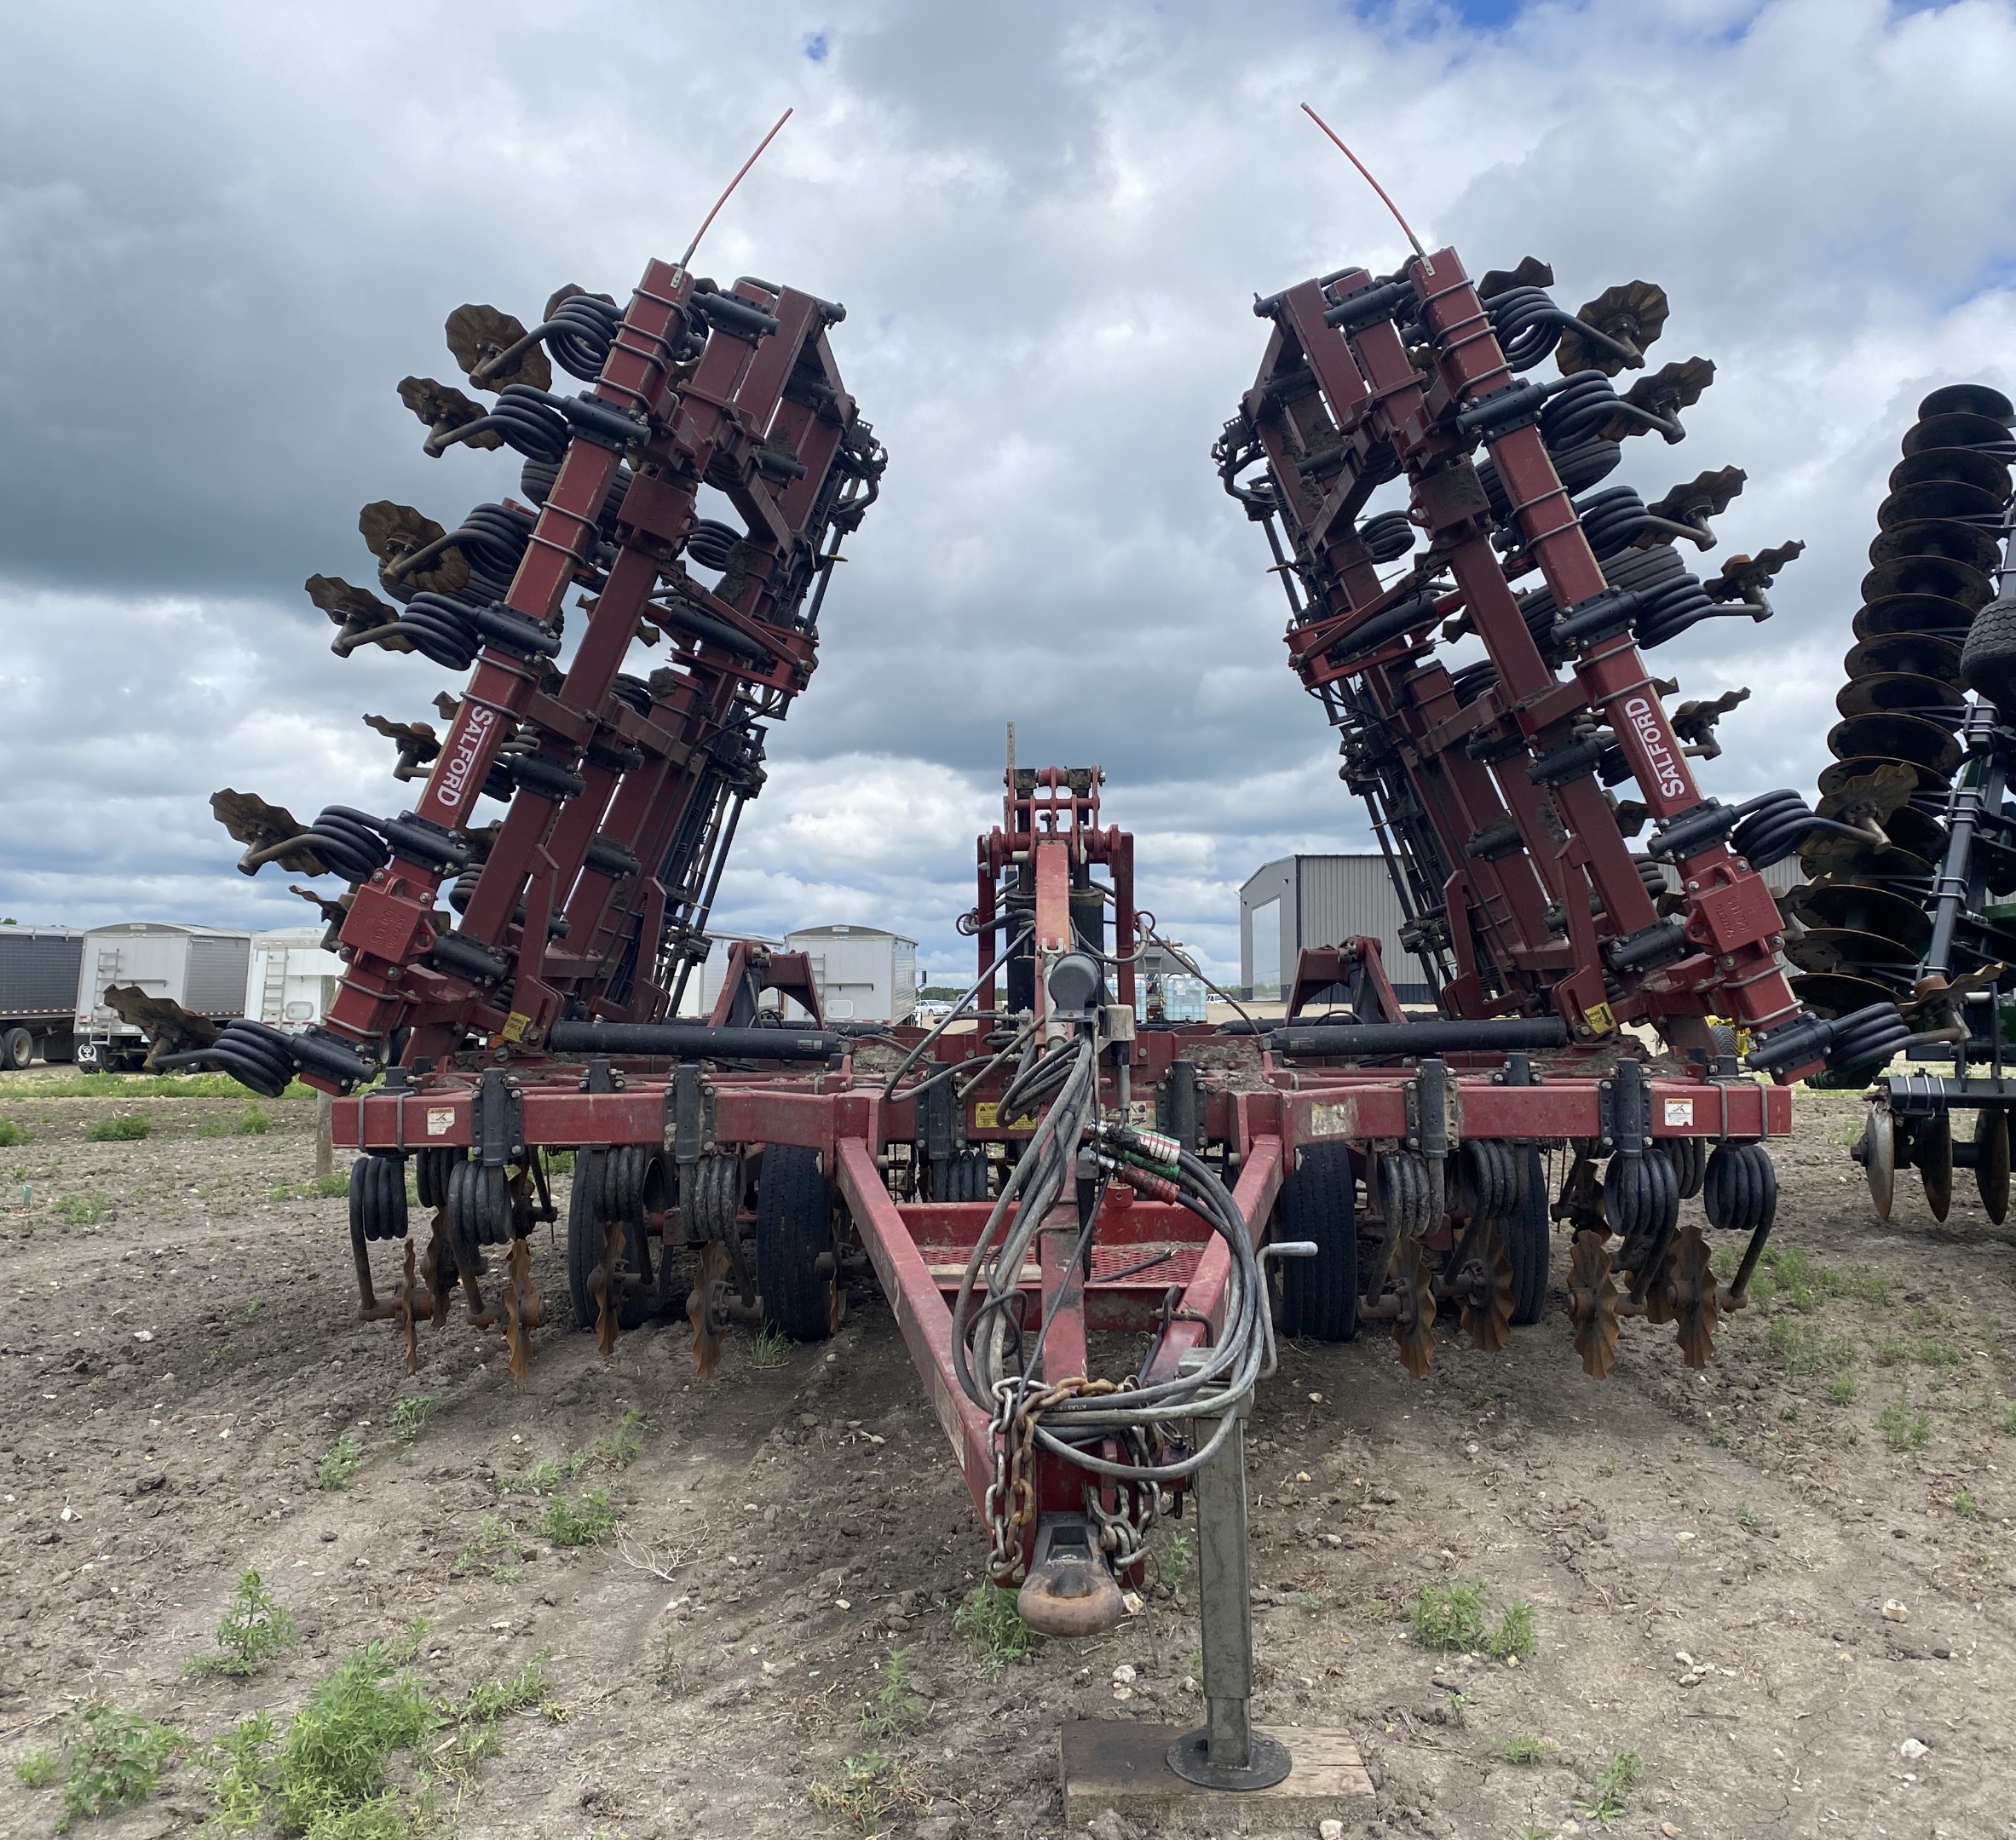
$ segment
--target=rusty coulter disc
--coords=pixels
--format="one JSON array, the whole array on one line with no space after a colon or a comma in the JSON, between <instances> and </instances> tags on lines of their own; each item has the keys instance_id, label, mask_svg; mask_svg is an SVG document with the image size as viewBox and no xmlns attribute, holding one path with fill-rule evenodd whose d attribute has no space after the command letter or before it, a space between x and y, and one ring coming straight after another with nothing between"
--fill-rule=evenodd
<instances>
[{"instance_id":1,"label":"rusty coulter disc","mask_svg":"<svg viewBox=\"0 0 2016 1840\"><path fill-rule=\"evenodd\" d=\"M1961 602L1970 613L1986 604L1994 593L1991 579L1983 569L1966 561L1944 555L1898 555L1879 562L1863 579L1860 590L1865 603L1900 596L1944 598Z\"/></svg>"},{"instance_id":2,"label":"rusty coulter disc","mask_svg":"<svg viewBox=\"0 0 2016 1840\"><path fill-rule=\"evenodd\" d=\"M1859 882L1820 882L1794 890L1786 899L1787 910L1804 924L1817 929L1842 929L1874 934L1891 940L1917 957L1930 940L1932 922L1919 906L1891 890Z\"/></svg>"},{"instance_id":3,"label":"rusty coulter disc","mask_svg":"<svg viewBox=\"0 0 2016 1840\"><path fill-rule=\"evenodd\" d=\"M1994 450L2010 446L2013 438L2009 428L2000 417L1961 411L1929 415L1915 425L1903 439L1902 451L1908 457L1934 450L1956 448Z\"/></svg>"},{"instance_id":4,"label":"rusty coulter disc","mask_svg":"<svg viewBox=\"0 0 2016 1840\"><path fill-rule=\"evenodd\" d=\"M1829 750L1839 760L1869 756L1911 762L1949 780L1962 756L1961 748L1951 732L1938 723L1914 716L1886 711L1850 716L1837 723L1826 738Z\"/></svg>"},{"instance_id":5,"label":"rusty coulter disc","mask_svg":"<svg viewBox=\"0 0 2016 1840\"><path fill-rule=\"evenodd\" d=\"M1993 532L1968 523L1941 519L1922 519L1887 526L1870 545L1869 560L1877 566L1921 558L1943 559L1991 574L1999 564L2000 548ZM1991 504L1987 509L1991 515L1996 509Z\"/></svg>"},{"instance_id":6,"label":"rusty coulter disc","mask_svg":"<svg viewBox=\"0 0 2016 1840\"><path fill-rule=\"evenodd\" d=\"M1889 474L1887 486L1892 493L1930 482L1949 482L1967 486L1990 494L2000 503L2007 503L2011 495L2011 483L2007 463L1990 454L1967 449L1933 449L1902 459Z\"/></svg>"},{"instance_id":7,"label":"rusty coulter disc","mask_svg":"<svg viewBox=\"0 0 2016 1840\"><path fill-rule=\"evenodd\" d=\"M1404 1367L1418 1378L1426 1377L1431 1366L1434 1345L1433 1327L1436 1308L1431 1274L1417 1238L1403 1233L1396 1254L1396 1275L1399 1307L1392 1333Z\"/></svg>"},{"instance_id":8,"label":"rusty coulter disc","mask_svg":"<svg viewBox=\"0 0 2016 1840\"><path fill-rule=\"evenodd\" d=\"M1468 1234L1458 1279L1461 1298L1460 1324L1480 1351L1495 1354L1509 1341L1513 1304L1513 1274L1502 1237L1490 1221L1476 1224Z\"/></svg>"},{"instance_id":9,"label":"rusty coulter disc","mask_svg":"<svg viewBox=\"0 0 2016 1840\"><path fill-rule=\"evenodd\" d=\"M1619 1329L1616 1287L1611 1273L1607 1233L1585 1229L1576 1233L1570 1279L1573 1340L1586 1372L1593 1377L1604 1377L1613 1366Z\"/></svg>"},{"instance_id":10,"label":"rusty coulter disc","mask_svg":"<svg viewBox=\"0 0 2016 1840\"><path fill-rule=\"evenodd\" d=\"M1920 480L1892 492L1878 509L1879 528L1885 531L1927 520L1961 520L1984 528L1999 519L2008 496L2006 488L2001 492L1961 480L1934 478Z\"/></svg>"},{"instance_id":11,"label":"rusty coulter disc","mask_svg":"<svg viewBox=\"0 0 2016 1840\"><path fill-rule=\"evenodd\" d=\"M1668 1286L1679 1346L1685 1366L1697 1370L1705 1366L1714 1349L1714 1331L1719 1318L1717 1288L1708 1248L1696 1222L1689 1220L1676 1238L1668 1259Z\"/></svg>"},{"instance_id":12,"label":"rusty coulter disc","mask_svg":"<svg viewBox=\"0 0 2016 1840\"><path fill-rule=\"evenodd\" d=\"M1900 671L1871 672L1846 683L1836 697L1836 708L1844 717L1891 713L1916 716L1950 729L1957 728L1965 719L1966 701L1957 688L1937 678Z\"/></svg>"},{"instance_id":13,"label":"rusty coulter disc","mask_svg":"<svg viewBox=\"0 0 2016 1840\"><path fill-rule=\"evenodd\" d=\"M716 1295L728 1280L729 1262L725 1248L718 1239L709 1239L698 1250L694 1283L688 1300L687 1313L693 1329L692 1351L700 1378L710 1377L720 1362L723 1337Z\"/></svg>"}]
</instances>

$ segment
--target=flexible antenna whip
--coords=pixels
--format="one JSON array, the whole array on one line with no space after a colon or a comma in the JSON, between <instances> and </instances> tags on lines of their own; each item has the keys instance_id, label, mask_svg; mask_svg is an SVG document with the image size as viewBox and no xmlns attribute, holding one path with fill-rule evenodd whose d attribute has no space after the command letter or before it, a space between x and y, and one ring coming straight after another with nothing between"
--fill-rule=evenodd
<instances>
[{"instance_id":1,"label":"flexible antenna whip","mask_svg":"<svg viewBox=\"0 0 2016 1840\"><path fill-rule=\"evenodd\" d=\"M723 191L701 223L677 265L681 270L685 268L716 216L741 181L792 114L794 108L787 106Z\"/></svg>"},{"instance_id":2,"label":"flexible antenna whip","mask_svg":"<svg viewBox=\"0 0 2016 1840\"><path fill-rule=\"evenodd\" d=\"M1427 252L1392 199L1362 162L1310 106L1305 102L1300 106L1316 124L1345 156L1371 187L1398 224L1417 255L1425 263L1428 260Z\"/></svg>"}]
</instances>

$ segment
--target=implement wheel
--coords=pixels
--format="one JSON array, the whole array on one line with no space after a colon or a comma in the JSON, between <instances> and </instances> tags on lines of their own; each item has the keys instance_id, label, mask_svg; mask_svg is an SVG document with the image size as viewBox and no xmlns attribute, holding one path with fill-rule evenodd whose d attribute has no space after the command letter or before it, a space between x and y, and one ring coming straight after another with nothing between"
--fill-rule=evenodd
<instances>
[{"instance_id":1,"label":"implement wheel","mask_svg":"<svg viewBox=\"0 0 2016 1840\"><path fill-rule=\"evenodd\" d=\"M1318 1248L1316 1256L1280 1261L1282 1305L1281 1328L1282 1334L1335 1343L1354 1340L1357 1325L1359 1273L1354 1182L1348 1145L1336 1143L1311 1146L1300 1153L1299 1165L1283 1181L1276 1234L1282 1242L1313 1241Z\"/></svg>"},{"instance_id":2,"label":"implement wheel","mask_svg":"<svg viewBox=\"0 0 2016 1840\"><path fill-rule=\"evenodd\" d=\"M1525 1326L1539 1322L1543 1313L1550 1274L1551 1230L1549 1199L1544 1161L1538 1148L1525 1148L1524 1184L1520 1201L1500 1224L1513 1274L1512 1326Z\"/></svg>"},{"instance_id":3,"label":"implement wheel","mask_svg":"<svg viewBox=\"0 0 2016 1840\"><path fill-rule=\"evenodd\" d=\"M814 1342L827 1339L839 1325L840 1293L832 1203L815 1150L773 1143L763 1149L759 1172L756 1230L756 1274L766 1322L794 1341Z\"/></svg>"}]
</instances>

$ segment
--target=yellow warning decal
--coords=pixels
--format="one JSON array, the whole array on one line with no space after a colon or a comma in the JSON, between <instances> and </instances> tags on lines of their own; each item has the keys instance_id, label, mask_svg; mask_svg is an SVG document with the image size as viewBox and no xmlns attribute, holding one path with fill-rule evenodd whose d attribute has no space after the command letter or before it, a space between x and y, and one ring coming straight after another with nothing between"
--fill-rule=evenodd
<instances>
[{"instance_id":1,"label":"yellow warning decal","mask_svg":"<svg viewBox=\"0 0 2016 1840\"><path fill-rule=\"evenodd\" d=\"M1600 1003L1584 1010L1585 1019L1591 1029L1600 1035L1615 1032L1617 1026L1612 1010L1607 1003Z\"/></svg>"},{"instance_id":2,"label":"yellow warning decal","mask_svg":"<svg viewBox=\"0 0 2016 1840\"><path fill-rule=\"evenodd\" d=\"M504 1042L515 1044L522 1039L531 1023L530 1015L513 1011L508 1016L506 1021L499 1032L499 1038Z\"/></svg>"}]
</instances>

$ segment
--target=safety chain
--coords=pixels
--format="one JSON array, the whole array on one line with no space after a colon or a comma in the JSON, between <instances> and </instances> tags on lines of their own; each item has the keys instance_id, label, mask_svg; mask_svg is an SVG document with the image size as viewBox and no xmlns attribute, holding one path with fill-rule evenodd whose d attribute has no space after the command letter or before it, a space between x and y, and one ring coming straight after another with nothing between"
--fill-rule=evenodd
<instances>
[{"instance_id":1,"label":"safety chain","mask_svg":"<svg viewBox=\"0 0 2016 1840\"><path fill-rule=\"evenodd\" d=\"M982 1501L990 1535L989 1578L1003 1587L1017 1583L1022 1572L1026 1534L1035 1521L1033 1451L1035 1429L1041 1415L1051 1406L1073 1397L1098 1397L1132 1389L1134 1380L1091 1379L1078 1375L1030 1393L1020 1377L1005 1378L996 1384L996 1410L989 1423L994 1474ZM1155 1509L1152 1504L1138 1529L1123 1509L1116 1518L1127 1530L1126 1538L1137 1546L1153 1523ZM1113 1521L1094 1510L1103 1529L1110 1529Z\"/></svg>"}]
</instances>

